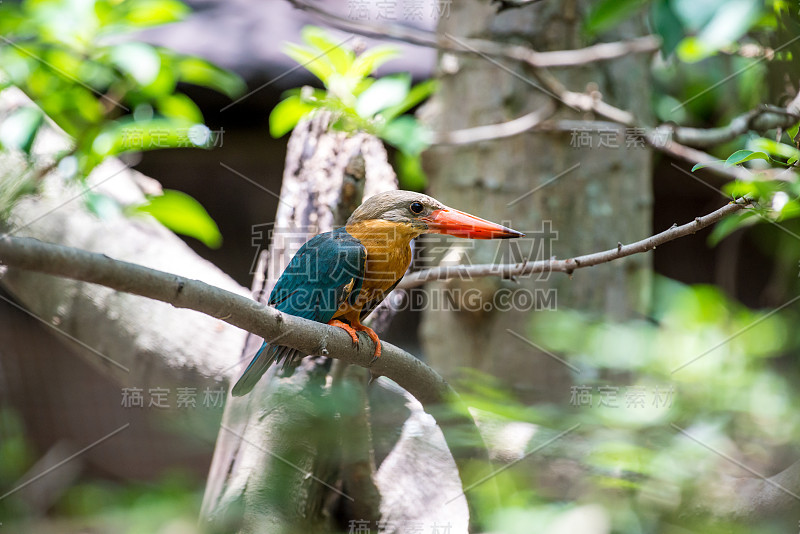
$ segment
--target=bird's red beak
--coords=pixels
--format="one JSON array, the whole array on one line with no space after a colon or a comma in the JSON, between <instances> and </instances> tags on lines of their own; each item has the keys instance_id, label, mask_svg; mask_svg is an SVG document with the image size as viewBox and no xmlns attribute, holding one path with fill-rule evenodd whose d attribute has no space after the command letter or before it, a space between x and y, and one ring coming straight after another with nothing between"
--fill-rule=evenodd
<instances>
[{"instance_id":1,"label":"bird's red beak","mask_svg":"<svg viewBox=\"0 0 800 534\"><path fill-rule=\"evenodd\" d=\"M451 208L446 208L433 211L430 215L421 219L427 223L430 232L450 235L463 238L484 239L509 238L523 237L523 233Z\"/></svg>"}]
</instances>

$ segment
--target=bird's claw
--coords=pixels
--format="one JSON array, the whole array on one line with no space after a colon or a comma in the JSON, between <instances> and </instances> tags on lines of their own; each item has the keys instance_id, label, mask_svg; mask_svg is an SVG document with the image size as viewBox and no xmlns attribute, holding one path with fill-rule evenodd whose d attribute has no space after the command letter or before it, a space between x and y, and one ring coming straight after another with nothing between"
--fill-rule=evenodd
<instances>
[{"instance_id":1,"label":"bird's claw","mask_svg":"<svg viewBox=\"0 0 800 534\"><path fill-rule=\"evenodd\" d=\"M375 349L372 360L370 362L371 366L381 355L381 342L377 334L371 328L361 325L355 328L360 331L364 331L367 335L375 344Z\"/></svg>"},{"instance_id":2,"label":"bird's claw","mask_svg":"<svg viewBox=\"0 0 800 534\"><path fill-rule=\"evenodd\" d=\"M370 363L371 366L381 355L381 342L377 334L370 328L359 324L354 327L344 322L335 319L326 323L329 325L341 328L349 334L355 345L359 344L358 332L363 331L375 344L375 349L373 357Z\"/></svg>"},{"instance_id":3,"label":"bird's claw","mask_svg":"<svg viewBox=\"0 0 800 534\"><path fill-rule=\"evenodd\" d=\"M334 319L326 323L329 325L338 327L346 331L350 336L354 344L356 345L360 342L356 331L353 327L348 324L338 320Z\"/></svg>"}]
</instances>

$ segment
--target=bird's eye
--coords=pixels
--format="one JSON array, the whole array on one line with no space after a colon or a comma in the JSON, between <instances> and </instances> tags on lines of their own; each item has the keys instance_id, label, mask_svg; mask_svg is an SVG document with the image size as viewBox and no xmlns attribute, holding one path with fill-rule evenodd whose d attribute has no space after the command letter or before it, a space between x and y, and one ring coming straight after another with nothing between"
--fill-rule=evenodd
<instances>
[{"instance_id":1,"label":"bird's eye","mask_svg":"<svg viewBox=\"0 0 800 534\"><path fill-rule=\"evenodd\" d=\"M417 215L423 212L424 208L423 204L421 202L415 201L410 204L409 208L412 213Z\"/></svg>"}]
</instances>

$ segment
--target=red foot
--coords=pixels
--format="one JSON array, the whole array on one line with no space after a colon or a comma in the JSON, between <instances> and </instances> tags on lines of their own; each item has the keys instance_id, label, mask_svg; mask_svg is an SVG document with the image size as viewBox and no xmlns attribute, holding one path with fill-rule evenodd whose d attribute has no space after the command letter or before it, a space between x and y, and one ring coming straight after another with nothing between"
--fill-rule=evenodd
<instances>
[{"instance_id":1,"label":"red foot","mask_svg":"<svg viewBox=\"0 0 800 534\"><path fill-rule=\"evenodd\" d=\"M335 326L341 328L347 332L350 336L354 344L359 344L359 339L356 330L348 324L335 319L328 322L327 325Z\"/></svg>"},{"instance_id":2,"label":"red foot","mask_svg":"<svg viewBox=\"0 0 800 534\"><path fill-rule=\"evenodd\" d=\"M375 343L375 349L373 357L373 363L381 354L381 342L377 334L370 328L360 324L352 326L335 318L327 323L329 325L341 328L349 334L354 344L358 344L359 340L357 332L362 331Z\"/></svg>"}]
</instances>

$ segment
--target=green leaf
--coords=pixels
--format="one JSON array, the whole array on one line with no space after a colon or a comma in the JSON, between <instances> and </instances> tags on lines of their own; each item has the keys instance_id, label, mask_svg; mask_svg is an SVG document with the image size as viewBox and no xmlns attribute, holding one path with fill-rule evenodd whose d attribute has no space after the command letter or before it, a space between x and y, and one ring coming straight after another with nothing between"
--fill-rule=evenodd
<instances>
[{"instance_id":1,"label":"green leaf","mask_svg":"<svg viewBox=\"0 0 800 534\"><path fill-rule=\"evenodd\" d=\"M407 115L401 116L385 125L379 133L379 136L406 154L412 156L418 155L430 146L430 132L413 117Z\"/></svg>"},{"instance_id":2,"label":"green leaf","mask_svg":"<svg viewBox=\"0 0 800 534\"><path fill-rule=\"evenodd\" d=\"M161 69L161 59L154 47L140 42L133 42L129 43L125 43L112 47L110 57L113 64L122 71L129 75L141 86L147 86L156 81Z\"/></svg>"},{"instance_id":3,"label":"green leaf","mask_svg":"<svg viewBox=\"0 0 800 534\"><path fill-rule=\"evenodd\" d=\"M364 118L368 118L383 110L401 103L409 93L411 80L409 74L404 74L382 77L375 82L358 97L356 104L356 111L358 115Z\"/></svg>"},{"instance_id":4,"label":"green leaf","mask_svg":"<svg viewBox=\"0 0 800 534\"><path fill-rule=\"evenodd\" d=\"M378 45L367 50L357 56L348 73L358 78L362 78L370 75L383 64L400 55L400 51L395 46L389 45Z\"/></svg>"},{"instance_id":5,"label":"green leaf","mask_svg":"<svg viewBox=\"0 0 800 534\"><path fill-rule=\"evenodd\" d=\"M400 188L405 190L422 191L427 187L427 177L421 165L421 158L419 154L413 155L406 154L405 152L397 151L395 158L395 165L398 176Z\"/></svg>"},{"instance_id":6,"label":"green leaf","mask_svg":"<svg viewBox=\"0 0 800 534\"><path fill-rule=\"evenodd\" d=\"M343 75L349 71L355 59L355 55L353 51L346 48L341 44L331 39L326 31L316 26L306 26L301 30L301 35L304 41L310 45L318 49L319 53L324 53L328 57L336 72Z\"/></svg>"},{"instance_id":7,"label":"green leaf","mask_svg":"<svg viewBox=\"0 0 800 534\"><path fill-rule=\"evenodd\" d=\"M438 80L432 79L420 83L411 88L409 92L402 102L394 106L387 108L380 113L383 118L388 122L416 106L434 93L438 87Z\"/></svg>"},{"instance_id":8,"label":"green leaf","mask_svg":"<svg viewBox=\"0 0 800 534\"><path fill-rule=\"evenodd\" d=\"M651 15L655 31L661 37L662 41L661 51L666 56L672 54L684 36L684 29L679 19L672 8L670 0L658 0L652 5Z\"/></svg>"},{"instance_id":9,"label":"green leaf","mask_svg":"<svg viewBox=\"0 0 800 534\"><path fill-rule=\"evenodd\" d=\"M37 108L31 107L23 107L14 111L4 120L0 124L0 145L7 149L15 149L30 154L35 138L44 119L43 113Z\"/></svg>"},{"instance_id":10,"label":"green leaf","mask_svg":"<svg viewBox=\"0 0 800 534\"><path fill-rule=\"evenodd\" d=\"M291 95L277 104L270 114L269 121L270 134L275 138L281 137L292 130L303 116L315 109L314 105L304 102L299 95Z\"/></svg>"},{"instance_id":11,"label":"green leaf","mask_svg":"<svg viewBox=\"0 0 800 534\"><path fill-rule=\"evenodd\" d=\"M712 16L703 26L698 35L686 37L677 47L678 55L682 61L690 63L702 60L716 53L722 48L735 42L747 32L760 17L762 6L761 0L727 0L723 2L712 2L708 5L713 6ZM691 18L696 21L700 18L693 12ZM693 7L683 8L692 11ZM693 2L691 6L696 6L697 2Z\"/></svg>"},{"instance_id":12,"label":"green leaf","mask_svg":"<svg viewBox=\"0 0 800 534\"><path fill-rule=\"evenodd\" d=\"M766 153L762 152L756 152L749 150L738 150L728 157L724 164L727 167L740 164L750 160L759 159L769 161L770 159Z\"/></svg>"},{"instance_id":13,"label":"green leaf","mask_svg":"<svg viewBox=\"0 0 800 534\"><path fill-rule=\"evenodd\" d=\"M200 203L192 197L184 193L174 190L164 189L163 195L150 197L147 204L137 207L136 211L148 213L168 228L177 233L196 238L210 248L220 248L222 241L222 237L217 225Z\"/></svg>"},{"instance_id":14,"label":"green leaf","mask_svg":"<svg viewBox=\"0 0 800 534\"><path fill-rule=\"evenodd\" d=\"M785 203L781 208L778 214L777 220L781 221L789 219L796 218L800 215L800 202L796 199L792 199Z\"/></svg>"},{"instance_id":15,"label":"green leaf","mask_svg":"<svg viewBox=\"0 0 800 534\"><path fill-rule=\"evenodd\" d=\"M647 0L601 0L593 5L584 22L584 30L591 35L596 35L611 28L634 14L649 1Z\"/></svg>"},{"instance_id":16,"label":"green leaf","mask_svg":"<svg viewBox=\"0 0 800 534\"><path fill-rule=\"evenodd\" d=\"M758 0L727 0L720 5L713 17L705 26L698 37L706 48L715 52L737 40L745 34L759 17L762 9L762 2Z\"/></svg>"},{"instance_id":17,"label":"green leaf","mask_svg":"<svg viewBox=\"0 0 800 534\"><path fill-rule=\"evenodd\" d=\"M329 58L324 54L303 46L291 43L286 43L283 47L283 52L295 61L308 70L318 78L326 85L330 76L335 72L335 70Z\"/></svg>"},{"instance_id":18,"label":"green leaf","mask_svg":"<svg viewBox=\"0 0 800 534\"><path fill-rule=\"evenodd\" d=\"M722 186L721 190L732 197L737 198L746 197L766 203L770 203L774 194L781 190L782 185L780 182L772 180L759 180L756 179L748 181L735 180L727 183Z\"/></svg>"},{"instance_id":19,"label":"green leaf","mask_svg":"<svg viewBox=\"0 0 800 534\"><path fill-rule=\"evenodd\" d=\"M797 137L798 133L798 131L800 128L800 123L797 123L791 127L786 130L786 131L789 136L790 140L794 141Z\"/></svg>"},{"instance_id":20,"label":"green leaf","mask_svg":"<svg viewBox=\"0 0 800 534\"><path fill-rule=\"evenodd\" d=\"M726 160L715 160L708 162L695 164L692 168L691 171L693 172L699 169L700 169L714 165L720 164L724 164Z\"/></svg>"},{"instance_id":21,"label":"green leaf","mask_svg":"<svg viewBox=\"0 0 800 534\"><path fill-rule=\"evenodd\" d=\"M709 243L713 246L717 245L720 241L738 229L744 227L752 225L758 222L756 218L756 212L753 210L746 210L741 212L735 213L727 216L721 220L715 225L709 238Z\"/></svg>"},{"instance_id":22,"label":"green leaf","mask_svg":"<svg viewBox=\"0 0 800 534\"><path fill-rule=\"evenodd\" d=\"M765 152L773 156L784 158L800 157L800 150L799 150L793 146L777 142L771 139L763 138L754 138L747 145Z\"/></svg>"},{"instance_id":23,"label":"green leaf","mask_svg":"<svg viewBox=\"0 0 800 534\"><path fill-rule=\"evenodd\" d=\"M177 93L175 94L162 96L158 101L157 105L160 113L167 117L186 120L195 123L203 123L203 118L202 113L198 107L186 94Z\"/></svg>"},{"instance_id":24,"label":"green leaf","mask_svg":"<svg viewBox=\"0 0 800 534\"><path fill-rule=\"evenodd\" d=\"M125 2L127 9L124 13L122 20L133 26L142 27L146 27L181 21L190 11L189 7L177 0L140 0L132 2Z\"/></svg>"},{"instance_id":25,"label":"green leaf","mask_svg":"<svg viewBox=\"0 0 800 534\"><path fill-rule=\"evenodd\" d=\"M176 60L176 69L179 80L183 82L213 89L233 99L243 94L246 89L246 85L242 78L236 74L218 67L203 59L195 57L183 57Z\"/></svg>"}]
</instances>

